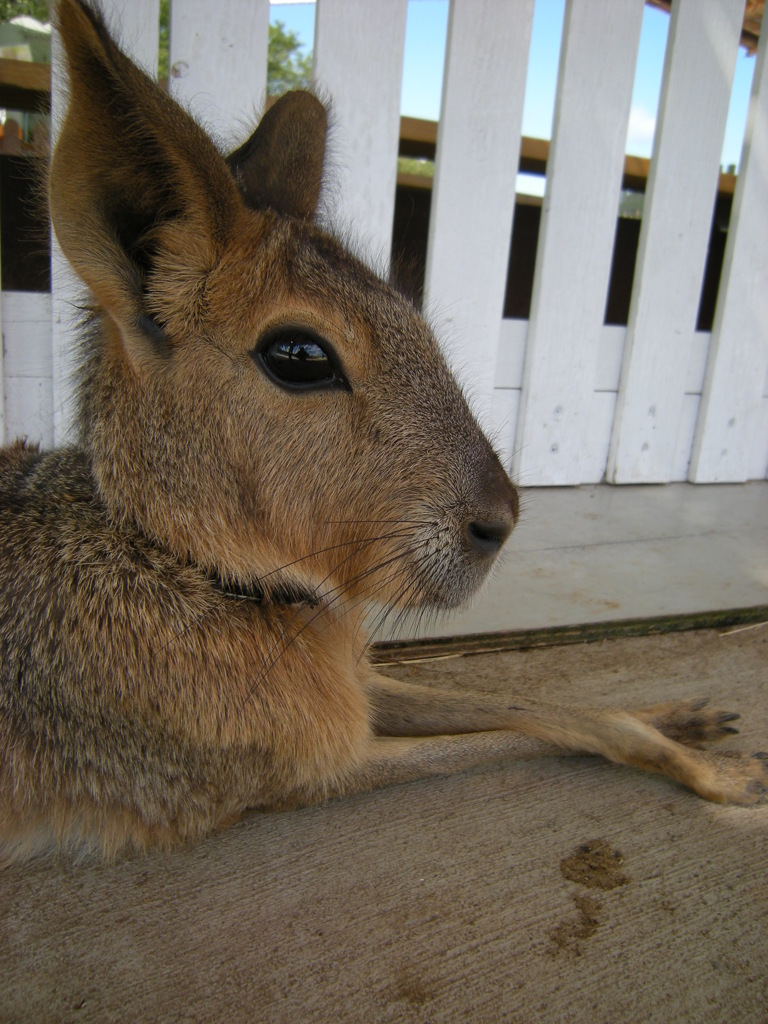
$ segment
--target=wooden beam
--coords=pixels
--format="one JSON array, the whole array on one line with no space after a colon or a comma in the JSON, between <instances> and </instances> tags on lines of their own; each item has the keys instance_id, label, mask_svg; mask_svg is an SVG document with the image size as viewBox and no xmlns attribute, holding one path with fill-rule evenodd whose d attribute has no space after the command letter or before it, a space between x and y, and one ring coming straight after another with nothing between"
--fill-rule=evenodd
<instances>
[{"instance_id":1,"label":"wooden beam","mask_svg":"<svg viewBox=\"0 0 768 1024\"><path fill-rule=\"evenodd\" d=\"M372 661L378 666L402 664L508 651L600 642L631 637L656 636L685 631L762 625L768 621L768 606L753 607L635 619L613 620L535 629L405 641L380 641L372 644Z\"/></svg>"},{"instance_id":2,"label":"wooden beam","mask_svg":"<svg viewBox=\"0 0 768 1024\"><path fill-rule=\"evenodd\" d=\"M402 116L400 124L400 155L434 159L438 130L438 123L434 121ZM522 136L519 169L523 173L546 174L550 145L549 140ZM650 167L650 159L633 155L626 155L624 162L623 188L635 191L645 191ZM718 189L720 194L733 195L737 176L731 173L721 172ZM430 187L422 183L420 187Z\"/></svg>"},{"instance_id":3,"label":"wooden beam","mask_svg":"<svg viewBox=\"0 0 768 1024\"><path fill-rule=\"evenodd\" d=\"M0 107L13 110L42 111L50 109L50 64L0 58ZM438 122L410 117L401 117L399 155L425 158L434 160L438 133ZM525 173L545 174L550 146L549 140L528 137L522 137L519 170ZM648 177L650 161L645 158L629 155L625 159L623 188L644 192ZM414 176L398 175L398 183L406 187L431 188L431 180L425 177L416 181ZM732 195L735 187L736 174L720 173L719 193ZM275 100L271 98L267 102L268 107Z\"/></svg>"},{"instance_id":4,"label":"wooden beam","mask_svg":"<svg viewBox=\"0 0 768 1024\"><path fill-rule=\"evenodd\" d=\"M44 111L50 109L50 83L51 69L49 64L9 59L0 59L0 107L11 110L32 111Z\"/></svg>"}]
</instances>

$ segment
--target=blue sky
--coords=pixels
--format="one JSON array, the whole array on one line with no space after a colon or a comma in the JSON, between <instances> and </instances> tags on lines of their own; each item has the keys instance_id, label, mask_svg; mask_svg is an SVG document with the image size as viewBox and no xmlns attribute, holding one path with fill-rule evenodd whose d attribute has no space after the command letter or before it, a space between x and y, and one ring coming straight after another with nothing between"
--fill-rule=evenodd
<instances>
[{"instance_id":1,"label":"blue sky","mask_svg":"<svg viewBox=\"0 0 768 1024\"><path fill-rule=\"evenodd\" d=\"M401 110L404 115L438 120L442 74L448 14L448 0L409 0ZM565 0L536 0L522 134L548 139L551 134L557 70ZM644 16L627 143L627 153L648 157L651 153L669 19L664 12L646 6ZM739 163L755 60L739 49L733 91L721 162L725 166ZM314 4L305 2L272 2L271 19L281 21L311 47L314 30Z\"/></svg>"}]
</instances>

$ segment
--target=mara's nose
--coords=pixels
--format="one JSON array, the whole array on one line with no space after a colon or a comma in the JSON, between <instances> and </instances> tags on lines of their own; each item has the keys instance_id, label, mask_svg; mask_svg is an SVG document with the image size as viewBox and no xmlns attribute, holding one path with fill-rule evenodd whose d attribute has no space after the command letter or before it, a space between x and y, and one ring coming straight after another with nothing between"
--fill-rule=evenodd
<instances>
[{"instance_id":1,"label":"mara's nose","mask_svg":"<svg viewBox=\"0 0 768 1024\"><path fill-rule=\"evenodd\" d=\"M501 548L514 527L514 518L507 521L486 521L472 520L467 523L465 529L466 536L472 547L479 553L485 555L496 555Z\"/></svg>"},{"instance_id":2,"label":"mara's nose","mask_svg":"<svg viewBox=\"0 0 768 1024\"><path fill-rule=\"evenodd\" d=\"M495 556L504 544L514 527L519 515L519 498L517 490L511 482L498 461L494 459L487 468L483 484L484 514L470 517L465 524L465 536L471 547L479 554L486 556Z\"/></svg>"}]
</instances>

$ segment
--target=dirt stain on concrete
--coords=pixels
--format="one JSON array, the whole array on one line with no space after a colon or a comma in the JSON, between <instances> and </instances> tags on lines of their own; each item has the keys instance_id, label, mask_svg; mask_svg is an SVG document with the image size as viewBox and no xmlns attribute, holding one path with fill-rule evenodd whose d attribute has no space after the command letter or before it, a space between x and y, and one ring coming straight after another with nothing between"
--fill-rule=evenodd
<instances>
[{"instance_id":1,"label":"dirt stain on concrete","mask_svg":"<svg viewBox=\"0 0 768 1024\"><path fill-rule=\"evenodd\" d=\"M554 928L550 934L551 945L550 950L552 955L565 952L575 956L581 956L583 951L581 943L592 936L598 929L600 922L601 907L599 902L592 897L584 895L577 895L573 897L578 914L577 919L572 921L563 921Z\"/></svg>"},{"instance_id":2,"label":"dirt stain on concrete","mask_svg":"<svg viewBox=\"0 0 768 1024\"><path fill-rule=\"evenodd\" d=\"M598 838L580 845L573 854L560 860L560 869L563 876L567 879L588 888L595 888L608 891L627 884L630 880L622 870L624 858L620 852L612 848L604 839Z\"/></svg>"},{"instance_id":3,"label":"dirt stain on concrete","mask_svg":"<svg viewBox=\"0 0 768 1024\"><path fill-rule=\"evenodd\" d=\"M420 1009L435 999L437 995L437 988L429 979L418 972L414 966L402 967L398 973L389 994L389 1000L393 1002L405 1002L416 1009Z\"/></svg>"},{"instance_id":4,"label":"dirt stain on concrete","mask_svg":"<svg viewBox=\"0 0 768 1024\"><path fill-rule=\"evenodd\" d=\"M587 888L609 891L627 884L630 880L622 869L624 859L621 853L613 848L602 837L581 844L571 855L561 860L560 867L563 877ZM563 921L550 932L550 952L553 956L564 952L576 956L582 956L583 943L595 934L600 924L602 906L595 897L584 894L572 896L578 914L575 920Z\"/></svg>"}]
</instances>

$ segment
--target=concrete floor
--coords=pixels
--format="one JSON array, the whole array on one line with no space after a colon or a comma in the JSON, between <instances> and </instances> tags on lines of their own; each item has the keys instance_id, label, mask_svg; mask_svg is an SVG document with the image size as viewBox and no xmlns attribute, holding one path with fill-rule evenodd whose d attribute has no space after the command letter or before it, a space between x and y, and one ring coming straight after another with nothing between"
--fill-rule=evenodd
<instances>
[{"instance_id":1,"label":"concrete floor","mask_svg":"<svg viewBox=\"0 0 768 1024\"><path fill-rule=\"evenodd\" d=\"M740 485L588 486L573 488L534 488L523 492L522 517L505 550L500 568L469 610L440 620L422 631L423 635L434 636L496 632L768 605L768 481ZM396 636L413 635L406 625Z\"/></svg>"},{"instance_id":2,"label":"concrete floor","mask_svg":"<svg viewBox=\"0 0 768 1024\"><path fill-rule=\"evenodd\" d=\"M249 1024L765 1024L768 1019L768 807L727 807L706 803L667 779L585 757L553 757L502 765L396 787L305 811L251 816L219 835L167 855L131 856L111 865L42 861L0 871L0 1019L4 1024L198 1022ZM747 753L768 746L767 628L734 633L693 632L435 661L387 669L400 678L583 703L635 706L703 694L742 712L741 733L728 744Z\"/></svg>"},{"instance_id":3,"label":"concrete floor","mask_svg":"<svg viewBox=\"0 0 768 1024\"><path fill-rule=\"evenodd\" d=\"M768 1019L768 809L709 805L668 780L591 759L557 757L490 768L385 790L323 807L278 815L252 815L226 833L167 855L129 856L112 865L50 860L0 870L0 1022L219 1021L271 1024L608 1024L765 1024ZM768 483L736 487L589 488L530 491L504 566L472 611L434 631L476 633L768 604ZM578 703L629 707L707 694L744 715L732 747L748 752L768 747L768 627L733 632L712 630L429 661L384 669L398 677Z\"/></svg>"}]
</instances>

